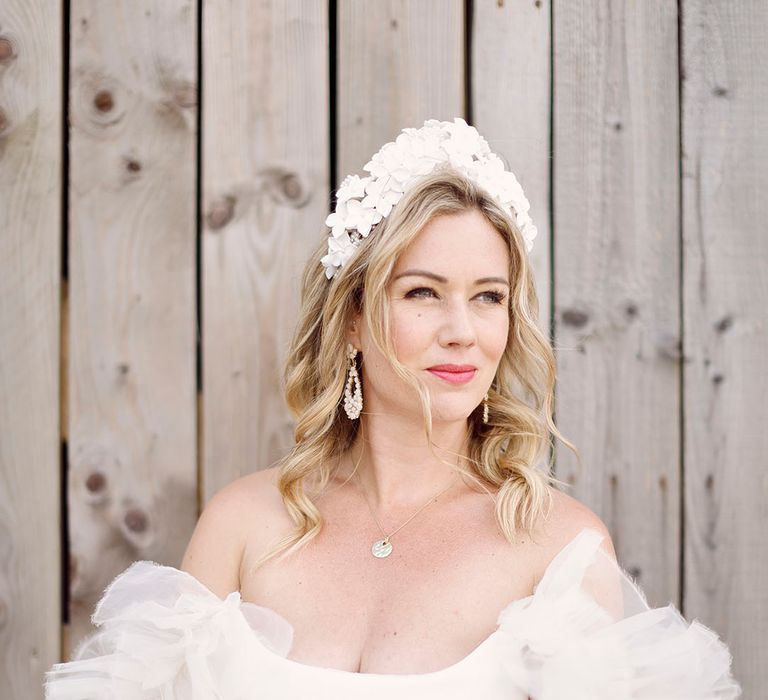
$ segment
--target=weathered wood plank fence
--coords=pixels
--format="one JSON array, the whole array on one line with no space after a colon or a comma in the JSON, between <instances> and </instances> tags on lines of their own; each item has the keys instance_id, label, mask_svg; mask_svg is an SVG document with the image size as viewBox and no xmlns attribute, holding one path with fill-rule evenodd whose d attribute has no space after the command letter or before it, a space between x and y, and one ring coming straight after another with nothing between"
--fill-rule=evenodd
<instances>
[{"instance_id":1,"label":"weathered wood plank fence","mask_svg":"<svg viewBox=\"0 0 768 700\"><path fill-rule=\"evenodd\" d=\"M290 0L258 3L247 0L4 0L0 5L0 649L3 698L42 698L41 675L89 630L88 615L107 582L137 558L178 565L201 505L226 482L272 463L290 445L292 426L281 399L279 368L296 314L300 270L322 230L334 186L404 127L461 115L476 126L522 181L540 232L532 257L541 301L541 327L554 338L559 368L557 422L583 453L583 471L568 450L556 450L557 474L607 522L622 560L657 605L671 601L724 636L735 657L734 673L752 698L768 683L768 564L768 438L765 403L768 392L768 251L764 232L768 209L768 8L757 0L720 4L709 0L560 2L503 0Z\"/></svg>"}]
</instances>

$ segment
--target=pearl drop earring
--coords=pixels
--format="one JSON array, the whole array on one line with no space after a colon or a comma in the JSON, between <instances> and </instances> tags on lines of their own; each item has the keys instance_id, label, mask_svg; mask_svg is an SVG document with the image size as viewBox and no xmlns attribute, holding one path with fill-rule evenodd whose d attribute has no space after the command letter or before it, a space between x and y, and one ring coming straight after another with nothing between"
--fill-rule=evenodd
<instances>
[{"instance_id":1,"label":"pearl drop earring","mask_svg":"<svg viewBox=\"0 0 768 700\"><path fill-rule=\"evenodd\" d=\"M348 417L352 420L357 419L362 411L363 405L363 398L360 380L355 361L358 351L351 343L348 343L346 356L348 360L348 371L344 394L344 409Z\"/></svg>"}]
</instances>

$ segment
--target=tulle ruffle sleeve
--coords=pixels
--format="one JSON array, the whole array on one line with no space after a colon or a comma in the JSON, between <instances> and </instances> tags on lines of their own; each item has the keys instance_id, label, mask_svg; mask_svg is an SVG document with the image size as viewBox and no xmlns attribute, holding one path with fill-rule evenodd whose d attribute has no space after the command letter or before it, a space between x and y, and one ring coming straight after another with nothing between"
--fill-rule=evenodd
<instances>
[{"instance_id":1,"label":"tulle ruffle sleeve","mask_svg":"<svg viewBox=\"0 0 768 700\"><path fill-rule=\"evenodd\" d=\"M54 665L45 675L45 699L51 700L199 700L223 697L247 697L246 690L255 691L242 670L252 667L254 644L262 643L284 657L292 645L293 629L284 619L269 609L242 601L238 592L230 593L223 601L188 572L146 561L137 561L114 579L104 593L91 618L97 629L77 646L71 661Z\"/></svg>"},{"instance_id":2,"label":"tulle ruffle sleeve","mask_svg":"<svg viewBox=\"0 0 768 700\"><path fill-rule=\"evenodd\" d=\"M554 558L532 596L512 603L498 616L501 662L515 684L535 700L720 700L740 697L740 686L730 675L731 657L729 650L713 631L696 621L688 623L672 604L659 608L650 608L641 590L614 560L600 546L603 536L595 530L585 529Z\"/></svg>"}]
</instances>

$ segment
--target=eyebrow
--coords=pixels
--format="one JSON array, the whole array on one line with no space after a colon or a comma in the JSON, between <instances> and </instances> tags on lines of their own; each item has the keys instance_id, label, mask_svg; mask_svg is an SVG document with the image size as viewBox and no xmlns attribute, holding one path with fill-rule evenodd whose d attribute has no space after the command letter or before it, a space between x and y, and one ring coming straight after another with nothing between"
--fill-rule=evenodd
<instances>
[{"instance_id":1,"label":"eyebrow","mask_svg":"<svg viewBox=\"0 0 768 700\"><path fill-rule=\"evenodd\" d=\"M447 278L428 271L420 270L408 270L399 274L393 278L393 281L408 276L416 276L429 278L444 284L448 282ZM500 277L485 277L476 280L475 284L480 285L494 282L509 286L508 280Z\"/></svg>"}]
</instances>

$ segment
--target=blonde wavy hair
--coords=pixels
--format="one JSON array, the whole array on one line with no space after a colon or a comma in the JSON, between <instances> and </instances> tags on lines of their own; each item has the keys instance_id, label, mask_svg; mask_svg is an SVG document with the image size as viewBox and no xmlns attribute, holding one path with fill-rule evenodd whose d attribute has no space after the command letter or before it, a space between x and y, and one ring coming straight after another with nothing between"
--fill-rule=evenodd
<instances>
[{"instance_id":1,"label":"blonde wavy hair","mask_svg":"<svg viewBox=\"0 0 768 700\"><path fill-rule=\"evenodd\" d=\"M359 251L329 281L320 260L326 252L328 228L306 265L303 275L299 318L284 368L284 386L287 403L296 421L294 446L279 462L279 492L296 527L253 565L255 569L282 551L285 557L318 535L324 523L308 486L326 487L338 467L338 457L352 447L362 422L349 420L341 407L347 372L346 349L348 328L356 314L362 314L376 346L388 358L397 374L419 393L427 442L433 448L430 400L427 388L415 374L397 360L389 330L388 283L398 258L432 218L478 209L506 242L510 253L509 338L489 394L489 423L482 422L482 405L470 414L467 454L468 469L449 463L494 497L496 519L505 537L512 542L519 527L531 534L541 517L545 517L552 500L548 484L562 483L552 475L549 461L544 469L537 466L556 436L579 456L575 447L560 434L552 419L556 370L552 346L537 327L538 301L523 238L511 217L478 185L446 164L412 185L388 215L362 240Z\"/></svg>"}]
</instances>

